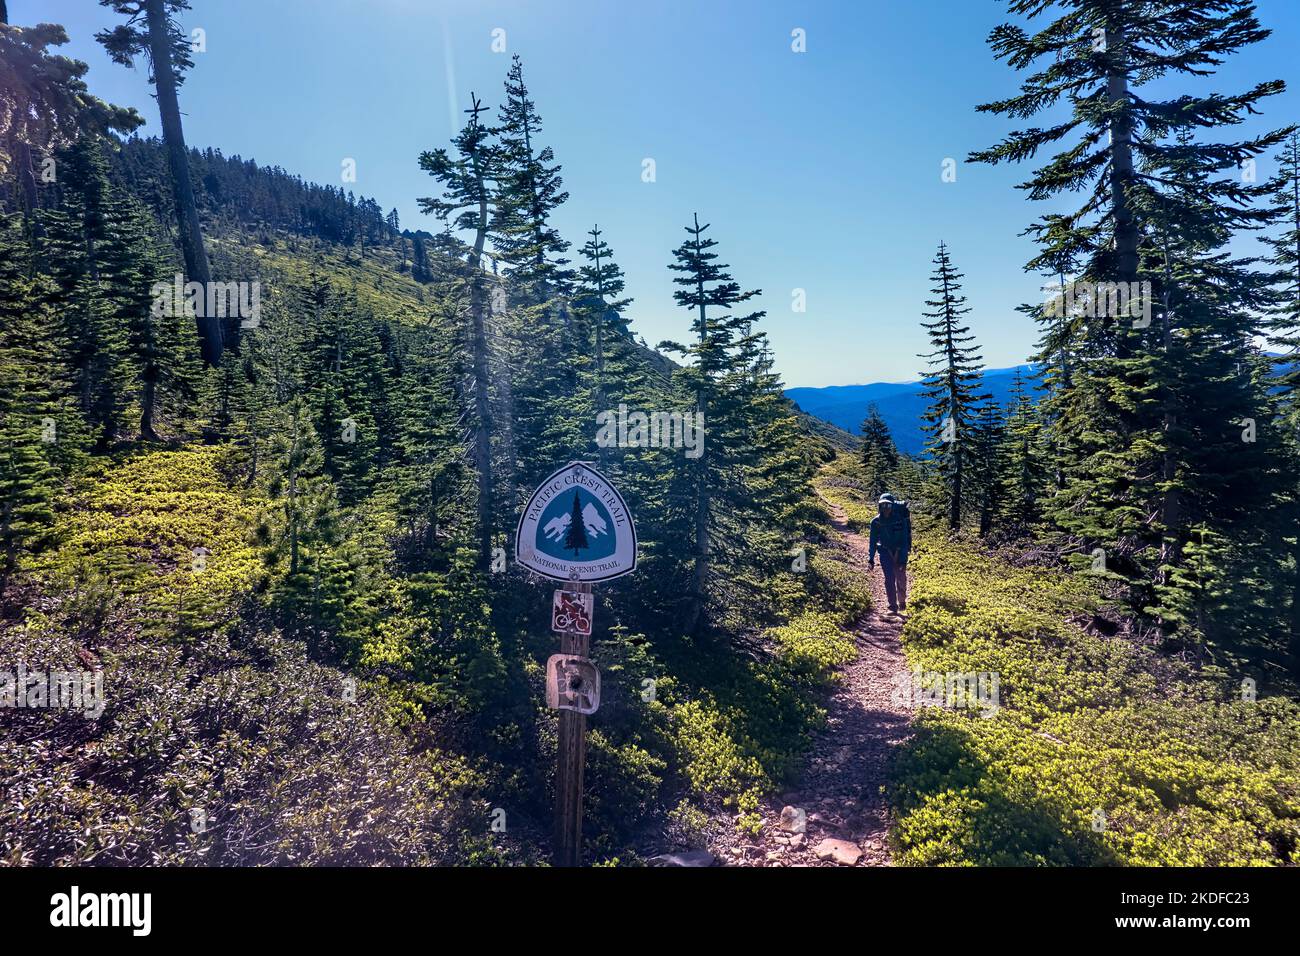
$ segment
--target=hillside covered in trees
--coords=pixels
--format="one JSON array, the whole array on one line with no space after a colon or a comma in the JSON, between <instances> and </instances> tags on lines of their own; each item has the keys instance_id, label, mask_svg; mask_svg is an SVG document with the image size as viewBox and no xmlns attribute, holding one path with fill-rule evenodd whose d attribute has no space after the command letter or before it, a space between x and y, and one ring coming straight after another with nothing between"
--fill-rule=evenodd
<instances>
[{"instance_id":1,"label":"hillside covered in trees","mask_svg":"<svg viewBox=\"0 0 1300 956\"><path fill-rule=\"evenodd\" d=\"M556 211L582 203L583 183L564 178L565 142L551 141L519 55L504 59L499 88L475 94L456 134L408 158L427 176L416 224L362 195L184 141L182 104L192 60L184 0L100 0L117 18L97 39L116 63L148 67L163 136L140 137L141 115L96 98L85 64L60 55L63 27L0 23L0 680L0 865L532 865L551 861L559 723L545 696L555 587L515 562L514 535L529 493L566 462L586 462L618 487L636 518L637 571L597 588L590 657L601 673L600 709L587 718L583 863L594 865L1294 865L1300 837L1300 447L1293 354L1300 335L1300 133L1267 113L1281 80L1208 96L1178 87L1268 35L1245 0L1012 1L989 46L1008 66L1008 99L977 107L1023 126L969 161L1031 164L1025 195L1069 208L1024 221L1038 249L1026 268L1056 290L1023 308L1042 334L1003 396L984 391L980 336L963 293L960 251L936 239L929 294L912 315L930 346L918 360L925 449L901 450L876 407L854 437L800 413L785 392L756 298L765 277L732 273L729 223L683 208L678 245L662 249L680 318L680 340L646 346L608 227L562 235ZM887 492L908 503L911 599L882 591L875 576L878 499ZM622 408L702 425L697 446L624 434L609 442L599 425ZM55 706L25 675L90 674L102 690L80 707ZM589 547L576 494L566 547ZM1064 104L1068 122L1035 118Z\"/></svg>"}]
</instances>

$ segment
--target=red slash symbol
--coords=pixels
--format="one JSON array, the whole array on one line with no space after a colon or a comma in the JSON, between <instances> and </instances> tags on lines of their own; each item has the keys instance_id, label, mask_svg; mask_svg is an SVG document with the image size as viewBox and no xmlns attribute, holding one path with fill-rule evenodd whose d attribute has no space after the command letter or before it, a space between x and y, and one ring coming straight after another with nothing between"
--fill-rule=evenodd
<instances>
[{"instance_id":1,"label":"red slash symbol","mask_svg":"<svg viewBox=\"0 0 1300 956\"><path fill-rule=\"evenodd\" d=\"M552 627L554 631L562 633L574 633L589 637L592 629L593 595L589 593L571 592L557 589L553 594L553 604Z\"/></svg>"}]
</instances>

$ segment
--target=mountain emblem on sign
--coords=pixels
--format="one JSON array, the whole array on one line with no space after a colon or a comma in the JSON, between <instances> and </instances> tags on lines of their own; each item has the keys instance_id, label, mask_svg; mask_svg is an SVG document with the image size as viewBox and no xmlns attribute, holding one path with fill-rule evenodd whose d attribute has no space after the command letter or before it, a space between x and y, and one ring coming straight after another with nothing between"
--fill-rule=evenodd
<instances>
[{"instance_id":1,"label":"mountain emblem on sign","mask_svg":"<svg viewBox=\"0 0 1300 956\"><path fill-rule=\"evenodd\" d=\"M590 536L595 537L605 534L608 524L600 515L594 505L588 504L582 511L583 521L586 533ZM572 523L572 518L569 513L561 517L552 519L544 529L545 536L553 540L562 541L568 529Z\"/></svg>"},{"instance_id":2,"label":"mountain emblem on sign","mask_svg":"<svg viewBox=\"0 0 1300 956\"><path fill-rule=\"evenodd\" d=\"M636 562L636 537L631 514L626 503L605 477L585 463L572 462L548 477L529 498L521 515L516 537L516 559L525 568L558 580L602 581L617 577L634 569Z\"/></svg>"}]
</instances>

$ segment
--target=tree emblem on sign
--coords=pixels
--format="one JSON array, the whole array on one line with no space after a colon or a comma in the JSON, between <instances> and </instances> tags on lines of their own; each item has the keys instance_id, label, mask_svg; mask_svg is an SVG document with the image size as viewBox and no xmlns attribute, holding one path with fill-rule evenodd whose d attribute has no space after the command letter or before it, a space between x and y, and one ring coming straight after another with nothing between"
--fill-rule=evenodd
<instances>
[{"instance_id":1,"label":"tree emblem on sign","mask_svg":"<svg viewBox=\"0 0 1300 956\"><path fill-rule=\"evenodd\" d=\"M578 492L575 489L569 525L564 540L564 546L566 550L572 549L575 559L579 551L584 550L589 546L585 528L585 521Z\"/></svg>"}]
</instances>

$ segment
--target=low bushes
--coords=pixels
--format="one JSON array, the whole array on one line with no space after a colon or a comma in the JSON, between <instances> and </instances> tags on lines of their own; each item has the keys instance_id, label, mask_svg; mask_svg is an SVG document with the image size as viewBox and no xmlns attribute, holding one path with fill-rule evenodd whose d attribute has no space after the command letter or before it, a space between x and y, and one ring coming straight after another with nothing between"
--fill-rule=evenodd
<instances>
[{"instance_id":1,"label":"low bushes","mask_svg":"<svg viewBox=\"0 0 1300 956\"><path fill-rule=\"evenodd\" d=\"M916 713L917 734L899 758L891 791L899 819L895 839L900 863L919 865L1249 865L1294 863L1300 830L1300 706L1283 696L1243 701L1239 679L1218 683L1125 639L1096 637L1066 623L1071 614L1096 602L1084 577L1039 569L1012 567L973 548L930 535L921 542L914 557L910 616L903 633L909 665L927 672L998 673L1001 707L988 719L972 711L925 708Z\"/></svg>"}]
</instances>

